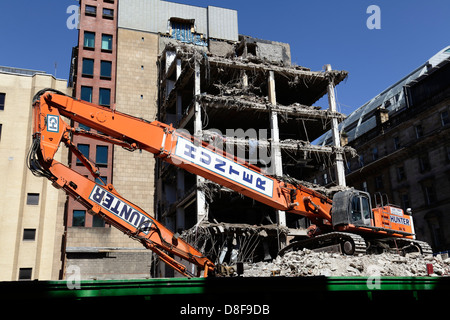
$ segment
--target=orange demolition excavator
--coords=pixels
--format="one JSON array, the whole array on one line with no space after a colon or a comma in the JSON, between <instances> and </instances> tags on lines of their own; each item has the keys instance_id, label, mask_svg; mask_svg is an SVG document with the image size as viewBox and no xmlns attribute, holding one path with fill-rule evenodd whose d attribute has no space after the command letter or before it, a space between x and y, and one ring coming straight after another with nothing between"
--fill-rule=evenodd
<instances>
[{"instance_id":1,"label":"orange demolition excavator","mask_svg":"<svg viewBox=\"0 0 450 320\"><path fill-rule=\"evenodd\" d=\"M111 184L100 185L53 159L62 141L90 171L94 178L100 176L96 166L79 151L72 141L74 135L85 136L115 144L131 150L145 150L165 161L224 186L276 209L301 215L307 217L315 227L309 238L294 242L285 247L280 253L300 248L321 249L328 247L337 247L345 254L365 253L393 248L402 252L417 251L423 254L431 253L431 248L424 242L415 240L413 221L411 216L398 207L383 204L372 209L369 194L351 189L338 192L331 199L304 186L285 182L265 174L261 169L214 148L203 142L176 130L170 125L156 121L151 122L83 101L76 100L52 89L45 89L37 93L33 100L33 140L28 159L28 166L35 175L48 178L56 188L60 188L85 206L91 214L99 215L104 220L140 242L158 255L160 259L187 277L214 274L216 268L213 262L164 226L143 210L120 195ZM62 117L67 118L102 132L98 134L71 127ZM181 263L175 260L175 255L197 266L197 273L193 274Z\"/></svg>"}]
</instances>

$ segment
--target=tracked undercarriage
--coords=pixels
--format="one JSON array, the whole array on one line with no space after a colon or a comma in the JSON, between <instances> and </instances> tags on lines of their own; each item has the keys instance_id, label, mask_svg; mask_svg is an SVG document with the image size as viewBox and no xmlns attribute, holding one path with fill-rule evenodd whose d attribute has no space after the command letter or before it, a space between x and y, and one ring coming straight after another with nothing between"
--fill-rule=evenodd
<instances>
[{"instance_id":1,"label":"tracked undercarriage","mask_svg":"<svg viewBox=\"0 0 450 320\"><path fill-rule=\"evenodd\" d=\"M301 250L305 248L316 251L328 251L339 252L347 255L370 254L374 254L386 252L391 252L398 253L403 255L409 253L419 253L425 255L432 254L432 249L426 242L404 238L394 238L396 237L377 239L365 239L361 236L357 234L344 232L331 232L329 233L293 242L279 251L279 255L283 255L287 252Z\"/></svg>"}]
</instances>

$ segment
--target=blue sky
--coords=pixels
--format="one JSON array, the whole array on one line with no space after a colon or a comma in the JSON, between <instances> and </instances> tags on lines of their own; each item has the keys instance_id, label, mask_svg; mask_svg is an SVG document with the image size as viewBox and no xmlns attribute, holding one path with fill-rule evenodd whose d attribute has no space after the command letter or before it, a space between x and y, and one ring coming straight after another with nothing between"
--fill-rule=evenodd
<instances>
[{"instance_id":1,"label":"blue sky","mask_svg":"<svg viewBox=\"0 0 450 320\"><path fill-rule=\"evenodd\" d=\"M316 70L321 70L324 64L331 64L334 69L349 71L349 79L337 87L337 95L340 111L347 114L355 109L426 61L438 51L450 44L450 39L446 35L450 30L450 1L444 0L340 0L282 0L276 1L258 0L177 0L176 2L205 7L210 5L238 10L239 33L259 38L290 43L292 62ZM55 63L57 63L56 77L68 79L71 48L77 44L77 29L69 30L65 24L70 15L66 13L67 7L79 3L75 0L17 0L11 1L1 0L0 5L0 65L42 70L55 75ZM370 15L365 12L371 4L379 6L381 13L381 29L370 30L366 26L366 21ZM326 101L322 100L318 104L323 107L327 107Z\"/></svg>"}]
</instances>

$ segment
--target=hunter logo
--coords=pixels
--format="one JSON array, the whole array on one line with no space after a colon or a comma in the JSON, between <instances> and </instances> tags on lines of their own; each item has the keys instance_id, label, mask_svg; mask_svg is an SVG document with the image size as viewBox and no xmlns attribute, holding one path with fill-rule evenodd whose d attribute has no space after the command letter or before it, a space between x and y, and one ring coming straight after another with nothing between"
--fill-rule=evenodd
<instances>
[{"instance_id":1,"label":"hunter logo","mask_svg":"<svg viewBox=\"0 0 450 320\"><path fill-rule=\"evenodd\" d=\"M200 166L209 171L227 178L241 185L254 190L270 197L273 197L273 180L240 164L218 154L206 148L196 146L191 142L178 136L175 154L183 159Z\"/></svg>"},{"instance_id":2,"label":"hunter logo","mask_svg":"<svg viewBox=\"0 0 450 320\"><path fill-rule=\"evenodd\" d=\"M393 224L394 223L400 224L408 226L410 225L410 220L407 218L400 217L396 216L390 216L390 220Z\"/></svg>"},{"instance_id":3,"label":"hunter logo","mask_svg":"<svg viewBox=\"0 0 450 320\"><path fill-rule=\"evenodd\" d=\"M47 115L47 131L50 132L59 132L59 117L57 116L51 115Z\"/></svg>"},{"instance_id":4,"label":"hunter logo","mask_svg":"<svg viewBox=\"0 0 450 320\"><path fill-rule=\"evenodd\" d=\"M96 185L90 194L89 199L100 205L104 209L125 221L135 227L140 229L143 233L148 234L150 227L152 223L150 219L144 214L136 210L132 207L123 201L107 191L100 187Z\"/></svg>"}]
</instances>

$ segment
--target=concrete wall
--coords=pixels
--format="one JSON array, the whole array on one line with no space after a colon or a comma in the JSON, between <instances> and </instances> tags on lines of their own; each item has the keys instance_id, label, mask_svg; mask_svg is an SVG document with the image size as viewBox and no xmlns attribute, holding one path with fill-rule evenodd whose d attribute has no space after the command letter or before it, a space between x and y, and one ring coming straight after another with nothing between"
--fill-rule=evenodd
<instances>
[{"instance_id":1,"label":"concrete wall","mask_svg":"<svg viewBox=\"0 0 450 320\"><path fill-rule=\"evenodd\" d=\"M32 98L36 92L44 88L54 88L63 92L68 92L65 80L56 80L53 76L45 74L27 75L0 73L0 92L6 93L5 109L0 112L0 121L2 128L0 143L0 171L2 175L0 187L0 281L18 280L19 268L32 268L31 279L48 280L56 280L61 266L61 245L63 229L64 204L65 196L51 185L47 179L35 177L27 167L26 162L27 153L31 144L32 124L32 111L31 104ZM27 193L39 193L39 202L36 206L27 204ZM36 235L35 240L23 240L23 229L36 229ZM55 158L59 161L66 163L67 153L66 148L61 148Z\"/></svg>"},{"instance_id":2,"label":"concrete wall","mask_svg":"<svg viewBox=\"0 0 450 320\"><path fill-rule=\"evenodd\" d=\"M66 253L72 264L78 268L73 268L69 267L70 275L75 278L75 274L81 280L97 280L146 279L150 278L151 262L151 251L147 250L127 251L121 250L117 251L112 251L104 252L84 252Z\"/></svg>"},{"instance_id":3,"label":"concrete wall","mask_svg":"<svg viewBox=\"0 0 450 320\"><path fill-rule=\"evenodd\" d=\"M150 121L155 120L157 108L157 70L158 36L154 34L123 29L118 29L118 38L117 79L116 87L117 99L116 107L118 111L130 114ZM140 206L145 211L153 215L154 173L155 160L153 154L137 151L132 153L116 146L114 152L114 157L113 179L116 190L129 200Z\"/></svg>"}]
</instances>

